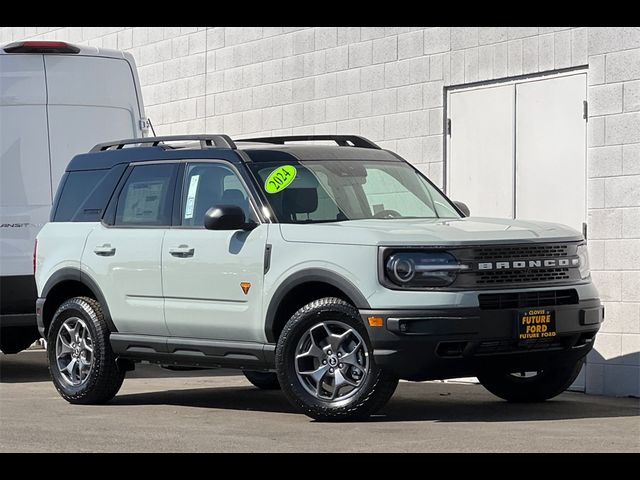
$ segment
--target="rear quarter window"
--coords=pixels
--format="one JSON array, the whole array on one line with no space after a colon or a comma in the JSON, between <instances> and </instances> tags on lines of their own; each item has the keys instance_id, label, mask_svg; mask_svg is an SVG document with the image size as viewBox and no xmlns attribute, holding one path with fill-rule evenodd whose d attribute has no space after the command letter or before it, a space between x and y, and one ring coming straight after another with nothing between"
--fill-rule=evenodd
<instances>
[{"instance_id":1,"label":"rear quarter window","mask_svg":"<svg viewBox=\"0 0 640 480\"><path fill-rule=\"evenodd\" d=\"M56 222L95 222L100 220L113 191L125 169L127 165L117 165L111 169L78 171L68 172L61 183L59 196L52 220Z\"/></svg>"}]
</instances>

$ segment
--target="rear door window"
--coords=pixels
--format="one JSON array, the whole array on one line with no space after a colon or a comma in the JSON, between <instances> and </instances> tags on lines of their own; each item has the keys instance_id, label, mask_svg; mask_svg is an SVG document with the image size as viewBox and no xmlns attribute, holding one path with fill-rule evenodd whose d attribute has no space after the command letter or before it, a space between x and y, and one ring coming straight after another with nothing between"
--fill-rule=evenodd
<instances>
[{"instance_id":1,"label":"rear door window","mask_svg":"<svg viewBox=\"0 0 640 480\"><path fill-rule=\"evenodd\" d=\"M162 165L143 165L135 167L127 179L120 193L117 201L115 226L169 226L171 222L172 208L177 166L176 164L164 164Z\"/></svg>"}]
</instances>

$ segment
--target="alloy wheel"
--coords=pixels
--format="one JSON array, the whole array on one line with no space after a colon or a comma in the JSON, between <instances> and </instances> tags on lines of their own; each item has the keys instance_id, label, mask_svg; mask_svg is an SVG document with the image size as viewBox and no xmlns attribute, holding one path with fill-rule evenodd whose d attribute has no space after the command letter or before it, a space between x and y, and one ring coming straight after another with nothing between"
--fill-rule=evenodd
<instances>
[{"instance_id":1,"label":"alloy wheel","mask_svg":"<svg viewBox=\"0 0 640 480\"><path fill-rule=\"evenodd\" d=\"M69 317L61 326L58 332L56 343L56 362L59 373L65 382L75 387L83 384L88 378L93 365L94 355L94 344L89 330L86 323L81 319L77 317Z\"/></svg>"},{"instance_id":2,"label":"alloy wheel","mask_svg":"<svg viewBox=\"0 0 640 480\"><path fill-rule=\"evenodd\" d=\"M320 400L335 402L344 400L356 394L365 382L369 372L369 354L367 345L361 335L353 328L345 323L337 321L326 321L317 324L310 328L303 334L298 343L294 362L297 377L307 392Z\"/></svg>"}]
</instances>

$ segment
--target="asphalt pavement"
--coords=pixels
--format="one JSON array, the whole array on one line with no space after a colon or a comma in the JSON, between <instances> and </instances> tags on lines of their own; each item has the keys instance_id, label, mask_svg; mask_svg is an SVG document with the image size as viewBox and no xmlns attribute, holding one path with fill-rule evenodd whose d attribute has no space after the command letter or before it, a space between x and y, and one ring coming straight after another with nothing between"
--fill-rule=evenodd
<instances>
[{"instance_id":1,"label":"asphalt pavement","mask_svg":"<svg viewBox=\"0 0 640 480\"><path fill-rule=\"evenodd\" d=\"M259 391L235 371L219 370L172 372L150 365L141 365L127 377L118 396L105 406L72 406L59 397L49 378L44 351L33 350L14 355L0 354L0 452L29 451L58 452L121 451L243 452L247 451L312 452L530 452L640 452L640 400L636 398L615 398L566 393L551 401L535 405L509 404L494 397L477 384L431 382L417 383L401 382L389 404L368 421L338 424L320 423L294 411L280 391Z\"/></svg>"}]
</instances>

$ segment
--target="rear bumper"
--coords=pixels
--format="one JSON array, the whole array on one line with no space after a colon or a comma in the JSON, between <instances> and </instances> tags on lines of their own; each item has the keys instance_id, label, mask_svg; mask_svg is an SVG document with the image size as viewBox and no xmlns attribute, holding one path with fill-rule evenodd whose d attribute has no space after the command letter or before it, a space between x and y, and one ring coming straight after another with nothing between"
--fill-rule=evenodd
<instances>
[{"instance_id":1,"label":"rear bumper","mask_svg":"<svg viewBox=\"0 0 640 480\"><path fill-rule=\"evenodd\" d=\"M0 327L36 327L36 317L34 309L34 303L37 296L35 281L33 275L25 275L21 276L0 276Z\"/></svg>"},{"instance_id":2,"label":"rear bumper","mask_svg":"<svg viewBox=\"0 0 640 480\"><path fill-rule=\"evenodd\" d=\"M506 309L486 310L478 308L459 308L412 310L361 310L360 314L367 328L374 350L374 358L377 364L402 378L412 380L424 380L474 376L486 371L524 371L541 369L548 365L560 362L576 361L583 357L591 350L595 336L604 317L604 310L598 299L582 300L578 304L547 307L555 311L557 335L553 338L522 342L517 337L517 315L522 309ZM367 320L369 316L384 317L383 327L370 327Z\"/></svg>"}]
</instances>

